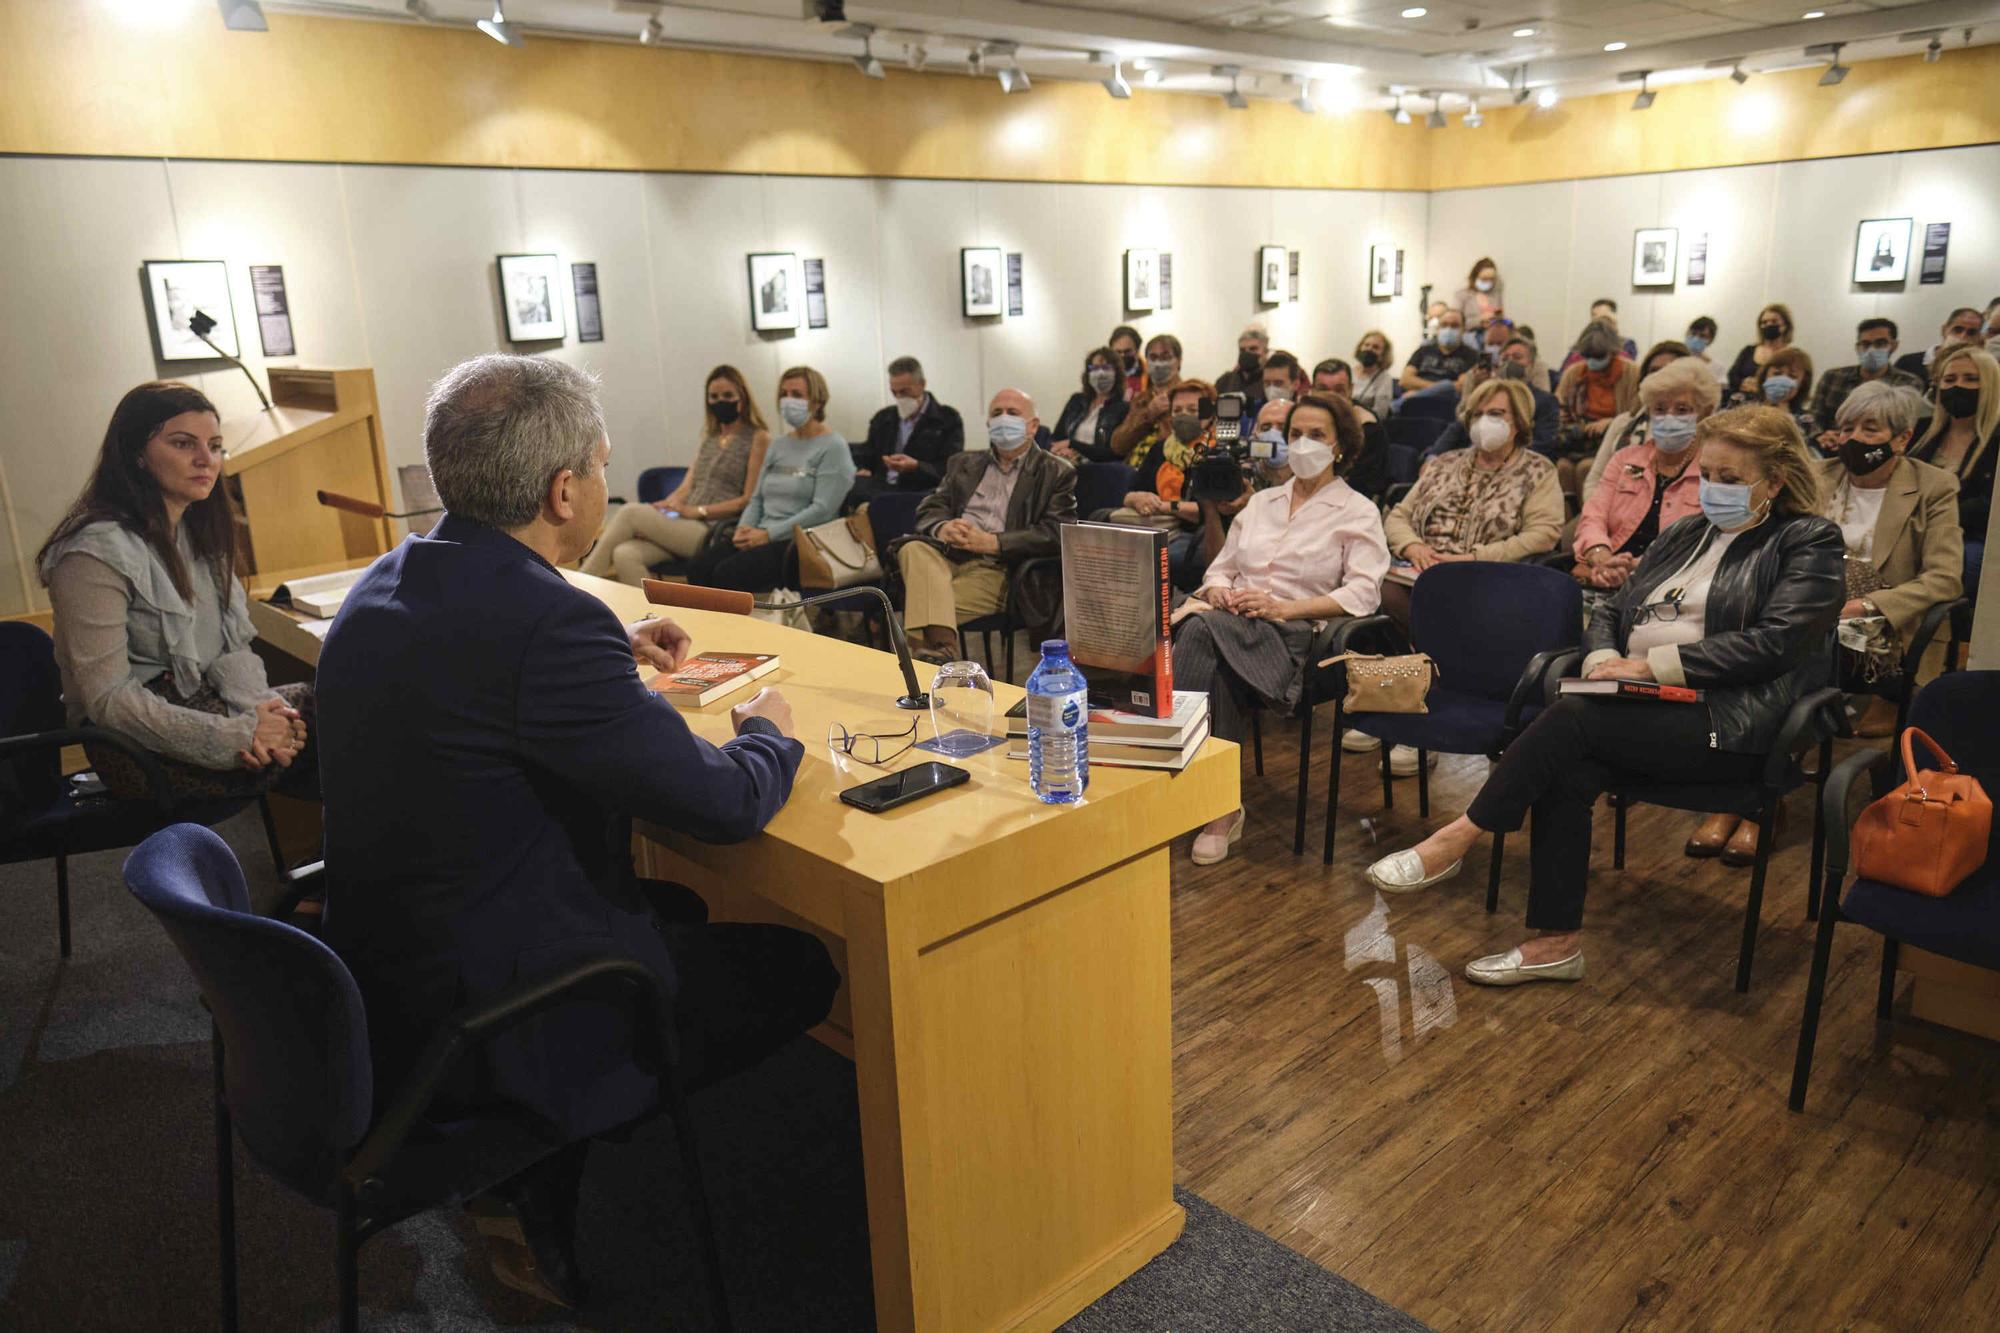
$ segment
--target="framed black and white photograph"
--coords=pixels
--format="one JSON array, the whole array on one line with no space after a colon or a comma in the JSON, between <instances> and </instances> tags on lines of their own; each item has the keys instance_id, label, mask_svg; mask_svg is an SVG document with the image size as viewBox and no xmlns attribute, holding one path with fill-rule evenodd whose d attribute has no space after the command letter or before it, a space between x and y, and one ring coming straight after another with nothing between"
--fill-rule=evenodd
<instances>
[{"instance_id":1,"label":"framed black and white photograph","mask_svg":"<svg viewBox=\"0 0 2000 1333\"><path fill-rule=\"evenodd\" d=\"M1912 220L1908 218L1862 220L1858 228L1853 279L1858 284L1901 283L1907 276Z\"/></svg>"},{"instance_id":2,"label":"framed black and white photograph","mask_svg":"<svg viewBox=\"0 0 2000 1333\"><path fill-rule=\"evenodd\" d=\"M217 360L217 349L231 357L240 355L225 261L182 261L146 261L143 267L157 358L163 362ZM216 347L207 346L194 332L193 324L197 311L215 322L206 336Z\"/></svg>"},{"instance_id":3,"label":"framed black and white photograph","mask_svg":"<svg viewBox=\"0 0 2000 1333\"><path fill-rule=\"evenodd\" d=\"M801 310L805 297L803 275L798 257L792 252L763 252L748 255L748 267L753 330L760 332L797 330L801 323Z\"/></svg>"},{"instance_id":4,"label":"framed black and white photograph","mask_svg":"<svg viewBox=\"0 0 2000 1333\"><path fill-rule=\"evenodd\" d=\"M998 247L970 247L961 249L961 275L962 313L969 318L1000 317L1004 310L1003 252Z\"/></svg>"},{"instance_id":5,"label":"framed black and white photograph","mask_svg":"<svg viewBox=\"0 0 2000 1333\"><path fill-rule=\"evenodd\" d=\"M1386 245L1372 245L1369 254L1369 299L1388 299L1394 296L1396 291L1396 280L1397 252L1394 247Z\"/></svg>"},{"instance_id":6,"label":"framed black and white photograph","mask_svg":"<svg viewBox=\"0 0 2000 1333\"><path fill-rule=\"evenodd\" d=\"M1287 272L1287 252L1283 246L1266 245L1259 248L1258 257L1258 302L1267 305L1277 305L1283 302Z\"/></svg>"},{"instance_id":7,"label":"framed black and white photograph","mask_svg":"<svg viewBox=\"0 0 2000 1333\"><path fill-rule=\"evenodd\" d=\"M1675 284L1678 260L1678 230L1673 228L1637 229L1635 234L1632 283L1633 287L1670 287Z\"/></svg>"},{"instance_id":8,"label":"framed black and white photograph","mask_svg":"<svg viewBox=\"0 0 2000 1333\"><path fill-rule=\"evenodd\" d=\"M1125 252L1124 291L1126 310L1139 313L1151 312L1159 307L1159 252L1155 249L1129 249Z\"/></svg>"},{"instance_id":9,"label":"framed black and white photograph","mask_svg":"<svg viewBox=\"0 0 2000 1333\"><path fill-rule=\"evenodd\" d=\"M500 293L508 339L515 342L558 341L565 336L566 328L562 297L564 276L557 256L552 253L497 256Z\"/></svg>"}]
</instances>

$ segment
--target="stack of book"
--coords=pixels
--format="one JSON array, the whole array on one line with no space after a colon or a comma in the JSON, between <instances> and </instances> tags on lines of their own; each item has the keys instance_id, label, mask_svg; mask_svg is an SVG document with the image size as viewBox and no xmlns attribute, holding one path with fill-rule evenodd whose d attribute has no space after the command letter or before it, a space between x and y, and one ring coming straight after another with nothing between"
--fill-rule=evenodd
<instances>
[{"instance_id":1,"label":"stack of book","mask_svg":"<svg viewBox=\"0 0 2000 1333\"><path fill-rule=\"evenodd\" d=\"M1090 709L1088 725L1089 762L1094 765L1153 768L1176 771L1186 768L1210 732L1208 697L1204 692L1175 691L1171 714L1165 718L1095 706ZM1026 699L1007 712L1009 758L1025 760L1028 756Z\"/></svg>"}]
</instances>

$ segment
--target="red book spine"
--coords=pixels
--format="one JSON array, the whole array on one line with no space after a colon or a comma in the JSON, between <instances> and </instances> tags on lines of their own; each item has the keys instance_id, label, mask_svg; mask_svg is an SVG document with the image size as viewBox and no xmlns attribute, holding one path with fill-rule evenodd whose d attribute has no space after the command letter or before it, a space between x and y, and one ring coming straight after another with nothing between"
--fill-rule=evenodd
<instances>
[{"instance_id":1,"label":"red book spine","mask_svg":"<svg viewBox=\"0 0 2000 1333\"><path fill-rule=\"evenodd\" d=\"M1663 701L1672 702L1693 703L1699 700L1699 692L1691 688L1667 685L1659 685L1657 689L1657 697Z\"/></svg>"},{"instance_id":2,"label":"red book spine","mask_svg":"<svg viewBox=\"0 0 2000 1333\"><path fill-rule=\"evenodd\" d=\"M1160 639L1154 665L1154 717L1165 718L1172 714L1174 706L1174 690L1171 660L1171 620L1173 587L1170 576L1170 553L1168 544L1163 540L1158 549L1160 584Z\"/></svg>"}]
</instances>

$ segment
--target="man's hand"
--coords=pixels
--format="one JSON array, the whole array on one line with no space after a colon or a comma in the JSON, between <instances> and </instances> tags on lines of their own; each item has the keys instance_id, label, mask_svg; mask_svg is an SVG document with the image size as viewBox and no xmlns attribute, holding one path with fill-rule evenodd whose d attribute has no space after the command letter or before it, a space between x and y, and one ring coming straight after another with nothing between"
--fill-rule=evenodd
<instances>
[{"instance_id":1,"label":"man's hand","mask_svg":"<svg viewBox=\"0 0 2000 1333\"><path fill-rule=\"evenodd\" d=\"M999 544L997 535L986 531L968 523L961 522L961 531L958 539L954 544L960 548L976 554L992 556L999 553Z\"/></svg>"},{"instance_id":2,"label":"man's hand","mask_svg":"<svg viewBox=\"0 0 2000 1333\"><path fill-rule=\"evenodd\" d=\"M884 466L897 473L907 473L916 469L919 465L919 460L906 454L898 453L883 456Z\"/></svg>"},{"instance_id":3,"label":"man's hand","mask_svg":"<svg viewBox=\"0 0 2000 1333\"><path fill-rule=\"evenodd\" d=\"M1613 658L1600 663L1588 673L1587 679L1626 679L1649 680L1654 679L1650 665L1645 659Z\"/></svg>"},{"instance_id":4,"label":"man's hand","mask_svg":"<svg viewBox=\"0 0 2000 1333\"><path fill-rule=\"evenodd\" d=\"M735 547L740 550L746 550L767 545L771 540L768 531L763 529L739 526L735 531L732 540Z\"/></svg>"},{"instance_id":5,"label":"man's hand","mask_svg":"<svg viewBox=\"0 0 2000 1333\"><path fill-rule=\"evenodd\" d=\"M794 738L794 725L791 707L782 694L772 688L762 688L749 700L732 708L730 714L733 730L737 734L741 734L747 721L753 718L762 718L775 725L786 739Z\"/></svg>"},{"instance_id":6,"label":"man's hand","mask_svg":"<svg viewBox=\"0 0 2000 1333\"><path fill-rule=\"evenodd\" d=\"M691 642L689 634L673 620L654 616L626 627L635 661L669 673L676 671L687 658Z\"/></svg>"}]
</instances>

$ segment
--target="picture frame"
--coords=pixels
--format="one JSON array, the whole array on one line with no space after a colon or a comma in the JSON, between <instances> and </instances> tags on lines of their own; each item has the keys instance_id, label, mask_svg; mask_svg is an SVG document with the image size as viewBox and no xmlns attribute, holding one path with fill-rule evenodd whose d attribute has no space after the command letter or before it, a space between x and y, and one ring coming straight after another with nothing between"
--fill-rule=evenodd
<instances>
[{"instance_id":1,"label":"picture frame","mask_svg":"<svg viewBox=\"0 0 2000 1333\"><path fill-rule=\"evenodd\" d=\"M1863 220L1858 223L1853 278L1855 284L1884 284L1904 282L1907 278L1913 220L1907 217Z\"/></svg>"},{"instance_id":2,"label":"picture frame","mask_svg":"<svg viewBox=\"0 0 2000 1333\"><path fill-rule=\"evenodd\" d=\"M1396 294L1398 275L1398 251L1391 245L1378 244L1369 246L1369 296L1371 300L1383 300L1392 298Z\"/></svg>"},{"instance_id":3,"label":"picture frame","mask_svg":"<svg viewBox=\"0 0 2000 1333\"><path fill-rule=\"evenodd\" d=\"M961 247L961 282L962 314L968 318L989 318L1003 316L1005 299L1004 256L999 247Z\"/></svg>"},{"instance_id":4,"label":"picture frame","mask_svg":"<svg viewBox=\"0 0 2000 1333\"><path fill-rule=\"evenodd\" d=\"M241 356L226 262L221 260L148 260L142 266L155 351L158 361L171 363L219 360L217 351L202 342L189 325L198 310L216 322L207 337L229 357Z\"/></svg>"},{"instance_id":5,"label":"picture frame","mask_svg":"<svg viewBox=\"0 0 2000 1333\"><path fill-rule=\"evenodd\" d=\"M1289 268L1286 248L1278 245L1263 245L1258 249L1258 302L1270 306L1282 304L1285 296L1285 286Z\"/></svg>"},{"instance_id":6,"label":"picture frame","mask_svg":"<svg viewBox=\"0 0 2000 1333\"><path fill-rule=\"evenodd\" d=\"M751 322L756 332L776 332L797 331L801 322L801 310L805 302L805 289L802 268L798 256L792 252L758 252L747 255Z\"/></svg>"},{"instance_id":7,"label":"picture frame","mask_svg":"<svg viewBox=\"0 0 2000 1333\"><path fill-rule=\"evenodd\" d=\"M1132 248L1124 252L1124 299L1126 311L1136 313L1149 313L1159 308L1160 256L1158 249Z\"/></svg>"},{"instance_id":8,"label":"picture frame","mask_svg":"<svg viewBox=\"0 0 2000 1333\"><path fill-rule=\"evenodd\" d=\"M1678 268L1678 228L1643 228L1635 230L1632 282L1633 287L1671 287L1675 285Z\"/></svg>"},{"instance_id":9,"label":"picture frame","mask_svg":"<svg viewBox=\"0 0 2000 1333\"><path fill-rule=\"evenodd\" d=\"M559 341L567 335L562 293L567 282L557 255L551 254L504 254L496 257L500 297L509 342Z\"/></svg>"}]
</instances>

